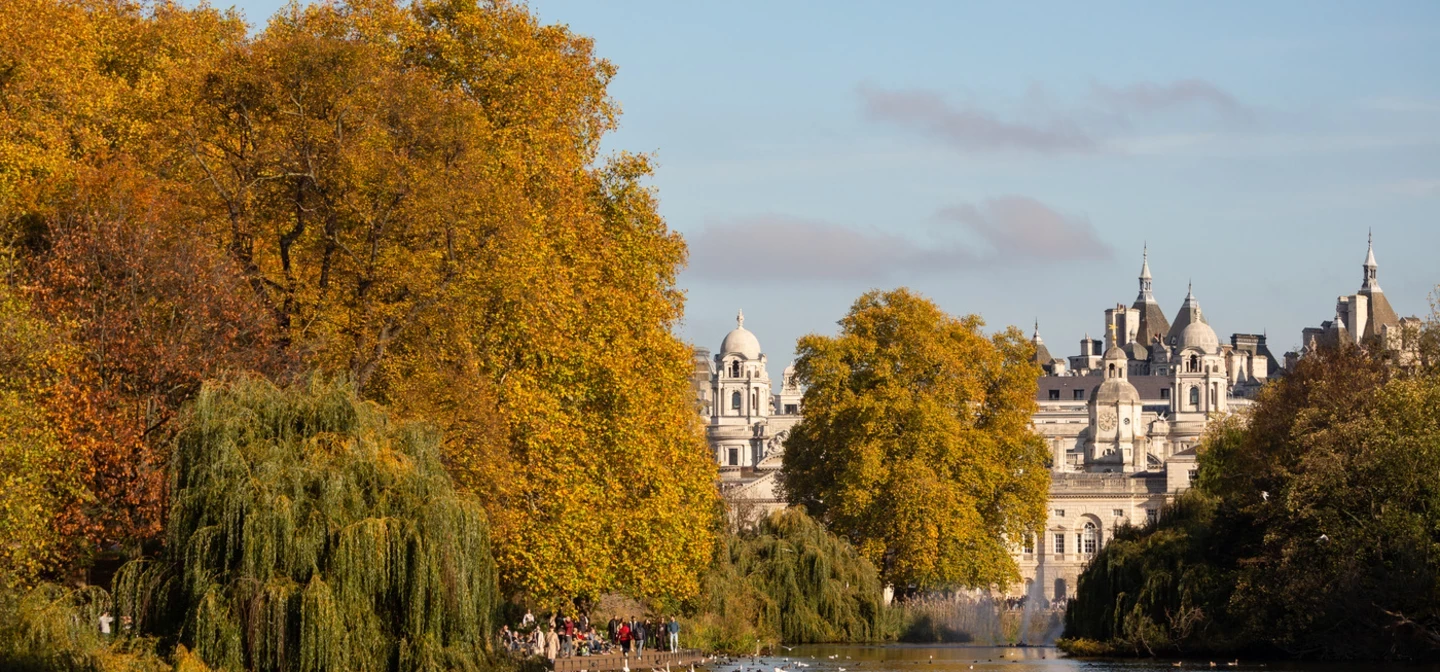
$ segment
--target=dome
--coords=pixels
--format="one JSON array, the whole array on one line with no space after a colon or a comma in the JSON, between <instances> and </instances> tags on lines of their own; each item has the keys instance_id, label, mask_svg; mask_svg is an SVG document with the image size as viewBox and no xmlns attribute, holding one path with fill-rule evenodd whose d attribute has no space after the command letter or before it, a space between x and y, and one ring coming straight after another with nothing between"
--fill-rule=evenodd
<instances>
[{"instance_id":1,"label":"dome","mask_svg":"<svg viewBox=\"0 0 1440 672\"><path fill-rule=\"evenodd\" d=\"M1129 382L1122 378L1111 378L1099 385L1091 396L1091 404L1112 404L1118 402L1129 402L1140 403L1141 399L1137 389Z\"/></svg>"},{"instance_id":2,"label":"dome","mask_svg":"<svg viewBox=\"0 0 1440 672\"><path fill-rule=\"evenodd\" d=\"M762 352L759 342L755 335L743 327L743 311L737 317L737 327L726 335L718 351L721 357L734 354L738 354L749 360L758 360Z\"/></svg>"},{"instance_id":3,"label":"dome","mask_svg":"<svg viewBox=\"0 0 1440 672\"><path fill-rule=\"evenodd\" d=\"M1179 337L1177 348L1197 348L1208 354L1218 353L1219 345L1218 338L1213 329L1203 322L1196 321L1185 326Z\"/></svg>"}]
</instances>

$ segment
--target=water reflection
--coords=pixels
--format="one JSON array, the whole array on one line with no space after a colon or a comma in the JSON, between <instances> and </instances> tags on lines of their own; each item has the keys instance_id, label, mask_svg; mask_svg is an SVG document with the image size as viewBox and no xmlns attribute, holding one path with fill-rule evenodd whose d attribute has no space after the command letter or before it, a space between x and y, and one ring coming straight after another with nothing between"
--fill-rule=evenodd
<instances>
[{"instance_id":1,"label":"water reflection","mask_svg":"<svg viewBox=\"0 0 1440 672\"><path fill-rule=\"evenodd\" d=\"M1440 672L1440 665L1423 666L1376 663L1296 663L1283 661L1209 660L1098 660L1065 658L1057 649L1046 647L996 647L953 645L807 645L778 650L778 655L757 658L747 657L716 661L708 667L711 672L867 672L958 672L1006 670L1010 672L1080 670L1087 672L1176 672L1180 670L1238 672L1362 672L1371 671Z\"/></svg>"}]
</instances>

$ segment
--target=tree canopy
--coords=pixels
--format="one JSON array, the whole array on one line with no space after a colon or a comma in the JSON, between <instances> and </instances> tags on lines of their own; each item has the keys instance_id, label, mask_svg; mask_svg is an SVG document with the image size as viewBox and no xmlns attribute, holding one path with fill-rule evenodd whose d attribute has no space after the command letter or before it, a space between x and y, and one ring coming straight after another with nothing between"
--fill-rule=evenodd
<instances>
[{"instance_id":1,"label":"tree canopy","mask_svg":"<svg viewBox=\"0 0 1440 672\"><path fill-rule=\"evenodd\" d=\"M443 459L459 487L479 498L489 515L504 590L551 602L612 590L673 599L693 598L714 547L715 471L689 402L690 349L673 334L684 307L675 277L686 256L684 241L659 217L645 156L599 156L600 139L615 125L619 109L606 91L615 67L594 55L591 40L540 22L525 6L501 0L333 0L283 9L255 34L234 14L159 0L19 0L0 4L0 246L15 253L10 287L21 304L77 353L63 382L82 392L68 412L75 446L85 446L84 490L93 505L78 509L92 550L157 541L168 505L164 474L178 413L207 380L241 370L283 382L313 371L354 381L361 396L384 404L399 418L432 422L444 432Z\"/></svg>"},{"instance_id":2,"label":"tree canopy","mask_svg":"<svg viewBox=\"0 0 1440 672\"><path fill-rule=\"evenodd\" d=\"M899 589L1006 584L1019 579L1010 548L1042 523L1049 482L1043 441L1030 427L1039 370L1029 362L1031 345L1012 327L987 338L979 316L951 317L923 297L904 288L887 292L873 291L860 297L841 321L839 336L808 335L799 341L796 377L805 386L804 417L788 438L782 471L783 488L790 503L805 507L837 534L850 540Z\"/></svg>"},{"instance_id":3,"label":"tree canopy","mask_svg":"<svg viewBox=\"0 0 1440 672\"><path fill-rule=\"evenodd\" d=\"M170 463L172 495L165 555L158 561L137 561L125 567L116 585L122 611L140 631L176 639L215 668L258 670L477 670L486 659L499 590L485 515L478 500L455 492L440 460L440 437L433 428L392 422L379 408L356 397L353 388L314 381L283 390L261 380L241 379L229 384L207 384L181 421Z\"/></svg>"},{"instance_id":4,"label":"tree canopy","mask_svg":"<svg viewBox=\"0 0 1440 672\"><path fill-rule=\"evenodd\" d=\"M1067 620L1067 636L1100 641L1121 649L1143 652L1260 649L1299 657L1440 659L1440 445L1440 372L1428 365L1402 370L1387 353L1348 347L1307 352L1293 372L1264 387L1247 419L1232 418L1213 426L1200 448L1198 488L1165 514L1157 527L1119 533L1082 575Z\"/></svg>"}]
</instances>

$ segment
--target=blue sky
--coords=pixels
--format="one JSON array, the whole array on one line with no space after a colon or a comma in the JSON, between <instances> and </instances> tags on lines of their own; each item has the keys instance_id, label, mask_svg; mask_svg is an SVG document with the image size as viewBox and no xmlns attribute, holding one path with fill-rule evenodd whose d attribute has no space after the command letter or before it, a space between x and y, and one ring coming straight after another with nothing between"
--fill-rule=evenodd
<instances>
[{"instance_id":1,"label":"blue sky","mask_svg":"<svg viewBox=\"0 0 1440 672\"><path fill-rule=\"evenodd\" d=\"M803 333L830 333L855 297L870 288L913 287L953 313L979 313L991 327L1040 321L1040 331L1056 356L1075 354L1082 334L1103 335L1103 309L1135 300L1142 245L1148 243L1157 299L1172 318L1191 279L1205 314L1220 335L1267 332L1276 355L1299 344L1300 329L1333 317L1335 298L1359 289L1367 229L1374 228L1380 284L1400 314L1425 314L1440 271L1440 2L1090 3L615 2L537 0L529 5L544 20L595 38L597 53L620 68L610 90L625 112L606 148L653 153L662 214L691 242L691 264L680 279L689 296L682 336L713 350L742 308L778 374ZM253 22L263 21L280 2L249 0L237 4Z\"/></svg>"}]
</instances>

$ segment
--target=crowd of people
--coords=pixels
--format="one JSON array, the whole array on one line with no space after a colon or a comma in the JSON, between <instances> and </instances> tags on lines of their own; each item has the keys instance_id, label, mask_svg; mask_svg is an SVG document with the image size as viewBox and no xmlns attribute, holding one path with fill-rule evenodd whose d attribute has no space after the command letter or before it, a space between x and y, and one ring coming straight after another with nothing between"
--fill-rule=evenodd
<instances>
[{"instance_id":1,"label":"crowd of people","mask_svg":"<svg viewBox=\"0 0 1440 672\"><path fill-rule=\"evenodd\" d=\"M552 661L560 657L598 655L610 653L620 653L642 659L646 651L679 651L680 624L675 617L650 619L613 618L599 630L583 611L574 617L557 612L542 620L537 620L528 610L518 626L512 630L508 625L502 626L499 636L503 647L514 654L522 656L542 656Z\"/></svg>"}]
</instances>

